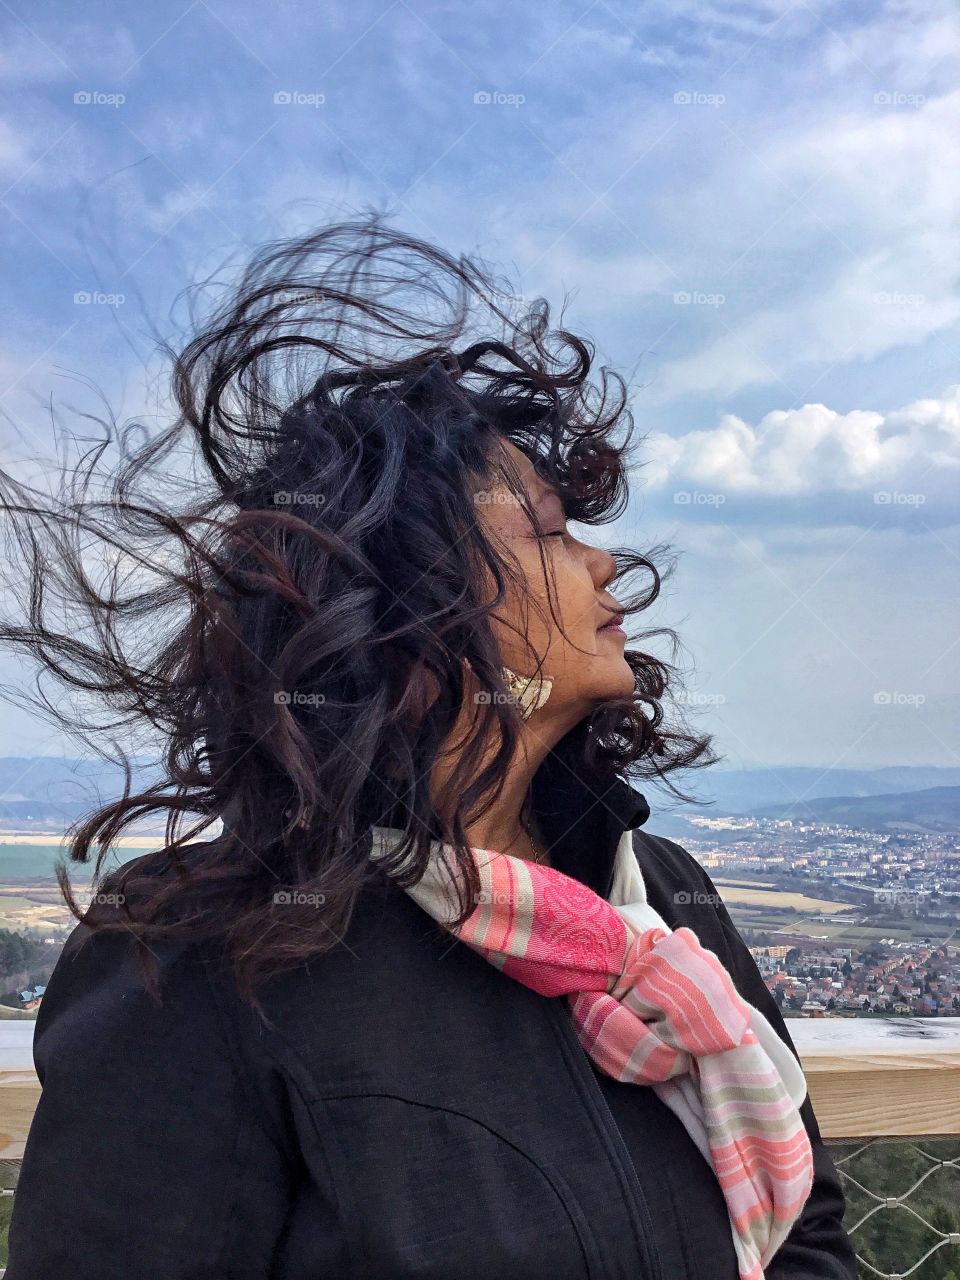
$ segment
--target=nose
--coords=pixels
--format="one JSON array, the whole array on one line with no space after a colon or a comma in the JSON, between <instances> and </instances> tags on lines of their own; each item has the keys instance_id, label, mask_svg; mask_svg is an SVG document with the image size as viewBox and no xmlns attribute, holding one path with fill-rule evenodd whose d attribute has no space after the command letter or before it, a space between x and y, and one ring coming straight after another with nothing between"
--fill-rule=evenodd
<instances>
[{"instance_id":1,"label":"nose","mask_svg":"<svg viewBox=\"0 0 960 1280\"><path fill-rule=\"evenodd\" d=\"M605 588L615 575L616 571L616 561L613 555L605 549L592 547L590 551L590 571L595 585L600 589Z\"/></svg>"}]
</instances>

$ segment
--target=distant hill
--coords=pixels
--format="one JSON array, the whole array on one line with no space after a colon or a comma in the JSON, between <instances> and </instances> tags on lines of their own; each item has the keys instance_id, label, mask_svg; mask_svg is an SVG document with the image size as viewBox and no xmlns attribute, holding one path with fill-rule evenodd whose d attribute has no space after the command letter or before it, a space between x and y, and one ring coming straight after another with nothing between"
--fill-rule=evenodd
<instances>
[{"instance_id":1,"label":"distant hill","mask_svg":"<svg viewBox=\"0 0 960 1280\"><path fill-rule=\"evenodd\" d=\"M800 819L804 820L845 821L871 829L887 830L888 821L909 830L909 824L933 831L960 831L953 799L960 785L960 768L924 766L891 767L872 770L826 769L772 766L768 769L710 769L683 777L680 784L698 798L694 804L677 803L664 789L650 785L647 796L652 812L647 824L650 831L682 842L685 838L702 836L702 830L691 823L690 818L734 816ZM741 839L740 832L717 830L710 832L711 843L721 846ZM880 803L889 796L890 806Z\"/></svg>"},{"instance_id":2,"label":"distant hill","mask_svg":"<svg viewBox=\"0 0 960 1280\"><path fill-rule=\"evenodd\" d=\"M868 796L836 796L782 806L771 806L754 810L754 816L807 822L839 823L871 830L903 829L936 832L960 832L960 786L940 786L917 791Z\"/></svg>"},{"instance_id":3,"label":"distant hill","mask_svg":"<svg viewBox=\"0 0 960 1280\"><path fill-rule=\"evenodd\" d=\"M10 830L62 832L65 826L102 804L124 793L124 774L122 768L104 761L51 757L0 757L0 829ZM143 761L132 762L134 785L148 785L156 775L156 770Z\"/></svg>"},{"instance_id":4,"label":"distant hill","mask_svg":"<svg viewBox=\"0 0 960 1280\"><path fill-rule=\"evenodd\" d=\"M918 792L934 788L960 786L960 767L909 766L862 770L770 765L761 769L708 769L701 773L693 772L685 779L686 789L698 795L698 803L680 807L676 812L684 814L718 814L755 813L765 806L786 805L828 798L873 796Z\"/></svg>"}]
</instances>

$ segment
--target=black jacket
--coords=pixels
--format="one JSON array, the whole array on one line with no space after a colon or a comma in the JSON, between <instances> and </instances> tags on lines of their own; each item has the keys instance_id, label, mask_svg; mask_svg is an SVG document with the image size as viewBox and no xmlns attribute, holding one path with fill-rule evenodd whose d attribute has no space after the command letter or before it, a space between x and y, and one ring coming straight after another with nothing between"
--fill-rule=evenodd
<instances>
[{"instance_id":1,"label":"black jacket","mask_svg":"<svg viewBox=\"0 0 960 1280\"><path fill-rule=\"evenodd\" d=\"M144 992L128 940L74 929L47 987L36 1026L34 1060L44 1089L29 1134L13 1209L7 1280L484 1280L722 1280L735 1277L729 1226L713 1172L651 1089L601 1080L573 1034L565 1000L541 997L442 932L406 894L387 886L364 895L345 939L319 960L271 979L259 992L274 1031L238 998L228 972L201 947L158 946L166 995L161 1009ZM782 1017L707 874L679 844L638 830L650 813L643 796L620 779L600 794L550 757L534 781L535 807L555 865L607 894L618 837L630 827L652 903L673 928L686 923L726 964L743 996L762 1010L792 1048ZM843 1224L844 1196L808 1099L801 1109L815 1152L816 1178L804 1214L766 1272L768 1280L856 1280L856 1260Z\"/></svg>"}]
</instances>

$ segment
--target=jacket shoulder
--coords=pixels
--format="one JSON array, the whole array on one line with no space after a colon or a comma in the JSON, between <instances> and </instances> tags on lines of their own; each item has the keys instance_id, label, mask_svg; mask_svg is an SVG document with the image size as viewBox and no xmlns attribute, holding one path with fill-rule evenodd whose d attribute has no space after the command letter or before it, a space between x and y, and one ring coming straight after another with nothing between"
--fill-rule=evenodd
<instances>
[{"instance_id":1,"label":"jacket shoulder","mask_svg":"<svg viewBox=\"0 0 960 1280\"><path fill-rule=\"evenodd\" d=\"M245 1278L265 1274L288 1206L289 1159L279 1146L261 1094L229 1030L207 974L202 950L192 944L150 941L160 980L159 1001L145 986L132 934L91 929L81 922L69 936L48 983L34 1032L34 1061L42 1089L26 1142L10 1226L9 1280L88 1280L113 1272L118 1256L140 1280L183 1280L192 1275L229 1274Z\"/></svg>"},{"instance_id":2,"label":"jacket shoulder","mask_svg":"<svg viewBox=\"0 0 960 1280\"><path fill-rule=\"evenodd\" d=\"M201 1017L210 1000L197 952L183 945L149 944L160 985L160 997L149 997L137 962L133 934L95 930L79 922L68 936L49 979L37 1018L34 1039L34 1058L41 1081L57 1041L71 1037L91 1055L115 1037L124 1035L124 1027L136 1022L143 1031L150 1024L182 1030L185 1039L190 1025ZM171 1021L170 998L179 1013L187 1011L187 1017ZM174 1035L168 1042L168 1052L175 1053L179 1036Z\"/></svg>"},{"instance_id":3,"label":"jacket shoulder","mask_svg":"<svg viewBox=\"0 0 960 1280\"><path fill-rule=\"evenodd\" d=\"M665 837L638 828L633 830L633 847L649 890L656 891L657 886L690 891L701 889L716 892L706 871L692 854L677 842Z\"/></svg>"}]
</instances>

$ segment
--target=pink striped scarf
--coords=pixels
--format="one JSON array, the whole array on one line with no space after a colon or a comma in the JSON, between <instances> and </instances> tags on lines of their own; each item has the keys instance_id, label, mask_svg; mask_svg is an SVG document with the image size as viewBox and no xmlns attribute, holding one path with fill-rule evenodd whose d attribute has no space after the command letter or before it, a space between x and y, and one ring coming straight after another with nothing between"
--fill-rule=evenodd
<instances>
[{"instance_id":1,"label":"pink striped scarf","mask_svg":"<svg viewBox=\"0 0 960 1280\"><path fill-rule=\"evenodd\" d=\"M812 1146L798 1110L808 1089L798 1060L761 1012L742 999L717 955L702 946L689 926L672 930L649 903L629 829L618 846L611 896L607 902L579 881L551 868L489 850L473 849L483 888L475 909L455 935L499 969L546 997L567 996L579 1041L596 1065L614 1079L649 1085L677 1115L717 1175L728 1209L741 1280L758 1280L802 1211L813 1184ZM427 872L408 892L429 915L447 928L456 914L452 875L438 842ZM375 827L372 857L388 852L402 837L394 828Z\"/></svg>"}]
</instances>

